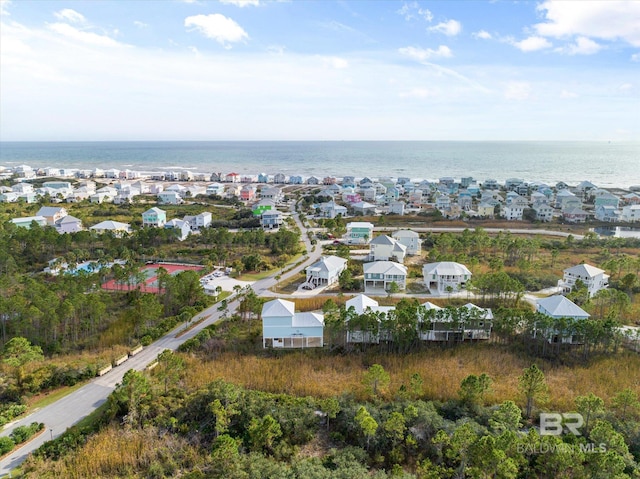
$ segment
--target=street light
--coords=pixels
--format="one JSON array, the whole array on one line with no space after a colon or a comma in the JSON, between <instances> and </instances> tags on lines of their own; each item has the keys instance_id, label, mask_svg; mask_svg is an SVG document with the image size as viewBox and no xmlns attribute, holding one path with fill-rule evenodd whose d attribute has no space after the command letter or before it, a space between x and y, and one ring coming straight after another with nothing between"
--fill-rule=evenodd
<instances>
[{"instance_id":1,"label":"street light","mask_svg":"<svg viewBox=\"0 0 640 479\"><path fill-rule=\"evenodd\" d=\"M50 430L51 440L53 440L53 430L51 427Z\"/></svg>"}]
</instances>

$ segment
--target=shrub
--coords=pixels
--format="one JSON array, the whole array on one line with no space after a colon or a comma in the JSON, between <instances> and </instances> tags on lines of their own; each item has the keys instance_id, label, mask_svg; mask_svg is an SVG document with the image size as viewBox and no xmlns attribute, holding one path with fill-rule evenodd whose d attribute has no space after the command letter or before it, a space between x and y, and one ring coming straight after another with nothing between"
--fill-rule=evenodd
<instances>
[{"instance_id":1,"label":"shrub","mask_svg":"<svg viewBox=\"0 0 640 479\"><path fill-rule=\"evenodd\" d=\"M15 444L20 444L26 441L39 431L45 427L43 423L34 422L27 426L22 426L16 427L10 436Z\"/></svg>"},{"instance_id":2,"label":"shrub","mask_svg":"<svg viewBox=\"0 0 640 479\"><path fill-rule=\"evenodd\" d=\"M1 456L11 451L15 446L15 444L13 440L9 437L0 437L0 456Z\"/></svg>"}]
</instances>

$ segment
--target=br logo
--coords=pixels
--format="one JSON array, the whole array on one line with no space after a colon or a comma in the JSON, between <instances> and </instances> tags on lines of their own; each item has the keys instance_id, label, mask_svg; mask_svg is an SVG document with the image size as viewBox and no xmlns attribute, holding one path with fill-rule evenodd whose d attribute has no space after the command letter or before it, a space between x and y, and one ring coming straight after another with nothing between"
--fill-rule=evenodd
<instances>
[{"instance_id":1,"label":"br logo","mask_svg":"<svg viewBox=\"0 0 640 479\"><path fill-rule=\"evenodd\" d=\"M577 436L581 436L580 429L584 423L584 420L582 415L578 413L540 413L540 435L552 435L557 436L562 434L565 428L571 433Z\"/></svg>"}]
</instances>

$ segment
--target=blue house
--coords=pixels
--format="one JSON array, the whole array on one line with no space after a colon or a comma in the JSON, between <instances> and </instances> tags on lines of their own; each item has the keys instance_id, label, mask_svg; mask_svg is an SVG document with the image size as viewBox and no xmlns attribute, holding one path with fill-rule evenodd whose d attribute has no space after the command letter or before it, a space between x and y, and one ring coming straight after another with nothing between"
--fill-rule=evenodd
<instances>
[{"instance_id":1,"label":"blue house","mask_svg":"<svg viewBox=\"0 0 640 479\"><path fill-rule=\"evenodd\" d=\"M304 313L295 313L295 304L290 301L278 299L264 303L262 311L263 335L263 348L296 348L323 347L324 319L322 314L308 312Z\"/></svg>"},{"instance_id":2,"label":"blue house","mask_svg":"<svg viewBox=\"0 0 640 479\"><path fill-rule=\"evenodd\" d=\"M290 176L289 179L289 184L302 184L303 182L303 178L300 176L294 175L296 176Z\"/></svg>"}]
</instances>

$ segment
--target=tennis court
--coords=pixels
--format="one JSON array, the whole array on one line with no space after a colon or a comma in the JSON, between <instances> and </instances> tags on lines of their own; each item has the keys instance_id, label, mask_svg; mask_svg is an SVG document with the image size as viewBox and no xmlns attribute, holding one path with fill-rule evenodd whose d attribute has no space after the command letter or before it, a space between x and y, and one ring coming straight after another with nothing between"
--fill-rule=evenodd
<instances>
[{"instance_id":1,"label":"tennis court","mask_svg":"<svg viewBox=\"0 0 640 479\"><path fill-rule=\"evenodd\" d=\"M114 291L128 291L138 289L143 292L158 293L158 272L161 267L170 275L174 276L184 271L199 271L203 269L203 266L172 263L157 263L147 265L141 268L145 278L142 283L137 284L134 277L130 277L128 281L118 282L114 279L109 280L102 285L102 289Z\"/></svg>"}]
</instances>

